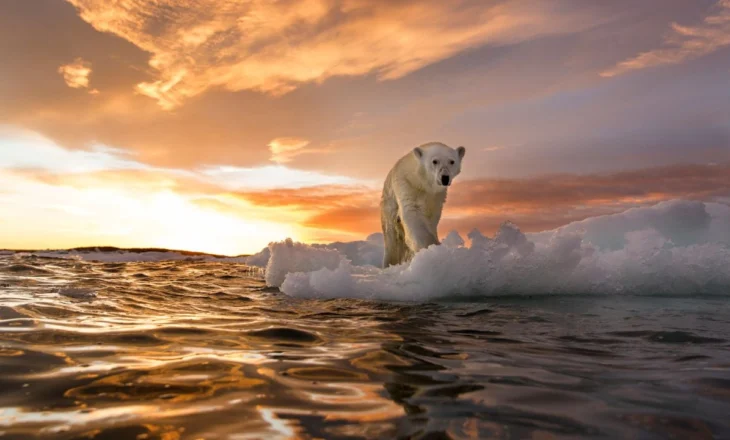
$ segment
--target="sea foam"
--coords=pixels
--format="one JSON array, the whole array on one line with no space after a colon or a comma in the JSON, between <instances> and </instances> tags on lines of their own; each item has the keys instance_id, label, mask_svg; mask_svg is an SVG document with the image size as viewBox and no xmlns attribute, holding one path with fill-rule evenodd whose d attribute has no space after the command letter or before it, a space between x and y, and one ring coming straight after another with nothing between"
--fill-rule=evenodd
<instances>
[{"instance_id":1,"label":"sea foam","mask_svg":"<svg viewBox=\"0 0 730 440\"><path fill-rule=\"evenodd\" d=\"M266 283L291 296L328 298L343 297L420 301L450 297L473 297L505 295L574 294L685 294L730 295L730 207L724 204L674 200L648 207L634 208L618 214L595 217L540 233L524 234L512 223L504 223L493 238L474 230L467 235L468 243L455 232L449 233L440 245L432 246L417 253L410 263L383 269L375 267L382 257L382 235L375 234L363 242L314 246L288 241L271 244L264 252L248 258L261 265L267 252Z\"/></svg>"}]
</instances>

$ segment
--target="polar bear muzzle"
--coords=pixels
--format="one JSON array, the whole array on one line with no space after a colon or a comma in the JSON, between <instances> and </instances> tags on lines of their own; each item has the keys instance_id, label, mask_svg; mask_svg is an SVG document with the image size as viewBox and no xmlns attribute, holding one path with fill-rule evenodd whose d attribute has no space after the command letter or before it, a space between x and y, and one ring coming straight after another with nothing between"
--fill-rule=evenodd
<instances>
[{"instance_id":1,"label":"polar bear muzzle","mask_svg":"<svg viewBox=\"0 0 730 440\"><path fill-rule=\"evenodd\" d=\"M441 184L444 186L449 186L451 182L450 176L448 175L442 175L441 178Z\"/></svg>"}]
</instances>

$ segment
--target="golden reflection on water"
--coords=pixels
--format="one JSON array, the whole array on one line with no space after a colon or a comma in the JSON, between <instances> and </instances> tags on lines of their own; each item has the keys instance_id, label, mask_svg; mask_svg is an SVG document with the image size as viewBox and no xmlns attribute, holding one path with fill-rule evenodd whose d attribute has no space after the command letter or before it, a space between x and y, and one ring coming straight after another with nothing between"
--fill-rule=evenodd
<instances>
[{"instance_id":1,"label":"golden reflection on water","mask_svg":"<svg viewBox=\"0 0 730 440\"><path fill-rule=\"evenodd\" d=\"M400 336L383 330L371 317L390 313L364 311L336 317L337 332L331 332L334 321L321 318L332 312L292 308L282 296L262 291L259 280L237 279L237 283L220 279L233 277L230 265L194 265L186 270L184 264L156 268L167 275L136 277L138 268L155 269L155 264L101 264L61 262L36 272L30 265L24 277L0 276L17 284L2 314L0 358L17 359L8 377L18 388L9 399L17 404L0 407L0 426L17 434L82 434L91 438L119 429L134 430L136 438L175 438L189 436L243 438L298 438L305 430L296 417L309 416L352 423L386 423L405 415L403 407L390 399L382 383L374 382L371 374L388 375L387 365L408 365L407 361L380 350L381 343L401 340ZM87 277L81 288L96 292L96 300L82 301L52 295L53 291L28 290L29 285L53 286L78 283L79 271Z\"/></svg>"},{"instance_id":2,"label":"golden reflection on water","mask_svg":"<svg viewBox=\"0 0 730 440\"><path fill-rule=\"evenodd\" d=\"M586 437L607 431L625 439L640 431L703 438L717 426L700 421L702 411L717 420L729 387L720 377L694 377L682 383L697 390L690 397L696 414L662 420L628 413L618 427L612 404L622 398L633 401L646 390L627 391L636 381L617 386L613 378L603 395L594 392L601 379L586 380L594 370L599 374L615 363L615 378L633 369L632 363L622 367L626 351L635 350L636 340L615 348L575 346L561 340L563 328L550 328L550 314L528 322L525 310L506 307L503 314L477 306L407 305L354 300L297 300L265 288L261 280L242 275L246 269L238 265L189 261L154 263L103 263L0 257L0 435L24 438L39 435L57 438L210 439L387 438L430 434L457 439ZM702 366L702 374L726 375L729 359L721 358L726 350L711 353L726 362ZM59 295L59 288L81 289L94 295L80 299ZM677 370L661 365L661 371L696 371L700 368ZM558 342L545 339L556 334Z\"/></svg>"}]
</instances>

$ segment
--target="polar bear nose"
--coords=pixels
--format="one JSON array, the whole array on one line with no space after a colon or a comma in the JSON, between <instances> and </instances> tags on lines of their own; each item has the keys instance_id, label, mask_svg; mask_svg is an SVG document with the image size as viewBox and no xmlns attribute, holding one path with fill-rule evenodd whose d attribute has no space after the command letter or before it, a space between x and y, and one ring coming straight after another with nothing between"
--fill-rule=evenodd
<instances>
[{"instance_id":1,"label":"polar bear nose","mask_svg":"<svg viewBox=\"0 0 730 440\"><path fill-rule=\"evenodd\" d=\"M447 175L442 175L441 178L441 182L443 186L448 186L450 183L450 177Z\"/></svg>"}]
</instances>

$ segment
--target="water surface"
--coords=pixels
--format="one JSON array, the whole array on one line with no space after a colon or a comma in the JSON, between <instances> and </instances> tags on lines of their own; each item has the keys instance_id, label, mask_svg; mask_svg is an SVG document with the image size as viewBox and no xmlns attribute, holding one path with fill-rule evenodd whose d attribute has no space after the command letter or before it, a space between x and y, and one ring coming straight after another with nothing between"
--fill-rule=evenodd
<instances>
[{"instance_id":1,"label":"water surface","mask_svg":"<svg viewBox=\"0 0 730 440\"><path fill-rule=\"evenodd\" d=\"M730 437L730 306L726 297L658 297L644 291L635 296L558 296L495 298L473 302L403 303L340 299L328 300L294 299L266 287L260 277L239 264L190 261L131 263L98 263L47 258L0 256L0 438L192 439L361 438L452 438L543 439L566 438L706 439Z\"/></svg>"}]
</instances>

